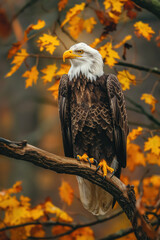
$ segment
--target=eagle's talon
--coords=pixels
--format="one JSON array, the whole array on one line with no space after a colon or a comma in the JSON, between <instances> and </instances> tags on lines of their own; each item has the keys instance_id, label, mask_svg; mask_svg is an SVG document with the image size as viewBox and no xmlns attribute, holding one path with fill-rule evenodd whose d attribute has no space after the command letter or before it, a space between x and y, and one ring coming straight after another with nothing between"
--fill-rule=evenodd
<instances>
[{"instance_id":1,"label":"eagle's talon","mask_svg":"<svg viewBox=\"0 0 160 240\"><path fill-rule=\"evenodd\" d=\"M96 168L98 166L98 162L95 158L93 161L94 161L94 165L96 165Z\"/></svg>"},{"instance_id":2,"label":"eagle's talon","mask_svg":"<svg viewBox=\"0 0 160 240\"><path fill-rule=\"evenodd\" d=\"M96 174L97 172L101 167L101 169L103 173L103 179L104 177L104 180L107 175L107 171L110 171L111 173L114 172L114 169L108 166L106 161L103 159L99 162L97 169L96 170Z\"/></svg>"},{"instance_id":3,"label":"eagle's talon","mask_svg":"<svg viewBox=\"0 0 160 240\"><path fill-rule=\"evenodd\" d=\"M97 173L100 168L100 166L98 165L96 170L95 173L96 175Z\"/></svg>"},{"instance_id":4,"label":"eagle's talon","mask_svg":"<svg viewBox=\"0 0 160 240\"><path fill-rule=\"evenodd\" d=\"M93 165L95 161L94 162L94 158L89 158L87 154L85 153L81 156L82 155L77 155L77 160L82 161L89 162L91 168L92 163Z\"/></svg>"}]
</instances>

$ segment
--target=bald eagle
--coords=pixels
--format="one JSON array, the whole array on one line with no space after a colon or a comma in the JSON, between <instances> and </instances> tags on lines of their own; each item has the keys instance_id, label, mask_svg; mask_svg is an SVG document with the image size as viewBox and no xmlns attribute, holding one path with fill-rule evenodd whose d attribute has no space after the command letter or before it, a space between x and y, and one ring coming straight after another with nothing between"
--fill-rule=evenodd
<instances>
[{"instance_id":1,"label":"bald eagle","mask_svg":"<svg viewBox=\"0 0 160 240\"><path fill-rule=\"evenodd\" d=\"M65 156L76 158L93 163L98 162L98 169L101 168L105 177L107 173L107 170L114 171L115 176L120 177L122 167L126 168L126 142L128 131L128 124L124 96L119 82L115 75L111 74L105 75L103 69L103 60L99 52L84 43L79 43L72 46L69 50L64 52L63 56L63 60L70 59L71 67L68 74L64 74L61 78L59 88L59 111L64 149ZM96 185L81 177L77 177L79 186L80 196L83 206L94 215L104 215L111 209L114 201L113 197L108 193Z\"/></svg>"}]
</instances>

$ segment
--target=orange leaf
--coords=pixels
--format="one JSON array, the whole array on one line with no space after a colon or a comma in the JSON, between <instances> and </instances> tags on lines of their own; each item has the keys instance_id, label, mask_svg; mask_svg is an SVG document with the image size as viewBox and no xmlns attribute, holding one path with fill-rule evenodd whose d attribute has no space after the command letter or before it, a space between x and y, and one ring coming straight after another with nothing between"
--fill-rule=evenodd
<instances>
[{"instance_id":1,"label":"orange leaf","mask_svg":"<svg viewBox=\"0 0 160 240\"><path fill-rule=\"evenodd\" d=\"M117 49L118 48L122 46L123 44L132 39L132 36L131 35L127 35L120 43L116 44L113 48Z\"/></svg>"},{"instance_id":2,"label":"orange leaf","mask_svg":"<svg viewBox=\"0 0 160 240\"><path fill-rule=\"evenodd\" d=\"M160 154L160 136L156 135L153 137L147 139L149 140L145 142L144 147L144 151L152 150L151 151L151 153L156 154L158 157Z\"/></svg>"},{"instance_id":3,"label":"orange leaf","mask_svg":"<svg viewBox=\"0 0 160 240\"><path fill-rule=\"evenodd\" d=\"M141 127L136 128L138 129L133 129L129 134L127 138L128 143L131 141L135 140L138 136L142 134L143 128Z\"/></svg>"},{"instance_id":4,"label":"orange leaf","mask_svg":"<svg viewBox=\"0 0 160 240\"><path fill-rule=\"evenodd\" d=\"M155 154L150 152L150 153L147 154L146 159L149 165L150 164L158 164L156 165L160 166L159 156Z\"/></svg>"},{"instance_id":5,"label":"orange leaf","mask_svg":"<svg viewBox=\"0 0 160 240\"><path fill-rule=\"evenodd\" d=\"M42 207L42 205L37 205L36 207L30 210L30 217L34 220L36 220L43 216L44 216L44 211Z\"/></svg>"},{"instance_id":6,"label":"orange leaf","mask_svg":"<svg viewBox=\"0 0 160 240\"><path fill-rule=\"evenodd\" d=\"M70 34L73 38L77 39L79 35L82 31L83 30L83 26L84 20L81 18L77 16L75 16L71 18L69 22L69 26L68 29Z\"/></svg>"},{"instance_id":7,"label":"orange leaf","mask_svg":"<svg viewBox=\"0 0 160 240\"><path fill-rule=\"evenodd\" d=\"M60 0L58 4L58 10L61 11L62 11L62 8L63 10L68 2L68 0Z\"/></svg>"},{"instance_id":8,"label":"orange leaf","mask_svg":"<svg viewBox=\"0 0 160 240\"><path fill-rule=\"evenodd\" d=\"M56 81L53 86L52 86L47 90L50 91L51 91L53 96L54 96L55 99L59 98L58 97L59 83L61 81Z\"/></svg>"},{"instance_id":9,"label":"orange leaf","mask_svg":"<svg viewBox=\"0 0 160 240\"><path fill-rule=\"evenodd\" d=\"M148 94L144 93L143 95L142 93L141 100L142 100L146 101L144 102L152 106L151 111L152 113L155 112L155 105L158 101L154 98L155 97L150 94Z\"/></svg>"},{"instance_id":10,"label":"orange leaf","mask_svg":"<svg viewBox=\"0 0 160 240\"><path fill-rule=\"evenodd\" d=\"M149 25L149 24L144 23L140 21L138 23L137 21L134 25L135 29L135 33L137 37L144 36L142 37L146 38L149 42L152 36L155 32L153 30Z\"/></svg>"},{"instance_id":11,"label":"orange leaf","mask_svg":"<svg viewBox=\"0 0 160 240\"><path fill-rule=\"evenodd\" d=\"M12 60L11 64L14 64L11 69L10 72L8 72L5 76L5 77L9 77L18 70L24 61L29 55L26 51L25 49L21 49L21 51L17 53L13 60Z\"/></svg>"},{"instance_id":12,"label":"orange leaf","mask_svg":"<svg viewBox=\"0 0 160 240\"><path fill-rule=\"evenodd\" d=\"M126 0L105 0L103 4L104 4L105 8L105 10L107 10L111 9L113 11L117 11L115 12L121 13L122 12L122 8L124 4L125 1L128 1Z\"/></svg>"},{"instance_id":13,"label":"orange leaf","mask_svg":"<svg viewBox=\"0 0 160 240\"><path fill-rule=\"evenodd\" d=\"M51 82L54 76L55 78L56 74L57 73L55 73L57 69L57 68L56 64L51 64L53 65L46 65L48 66L40 71L46 75L42 76L42 78L44 81L44 83Z\"/></svg>"},{"instance_id":14,"label":"orange leaf","mask_svg":"<svg viewBox=\"0 0 160 240\"><path fill-rule=\"evenodd\" d=\"M30 87L34 84L32 83L36 84L37 82L38 77L39 73L36 66L33 66L30 71L26 71L22 76L22 77L26 77L27 78L26 81L26 88Z\"/></svg>"},{"instance_id":15,"label":"orange leaf","mask_svg":"<svg viewBox=\"0 0 160 240\"><path fill-rule=\"evenodd\" d=\"M143 153L142 152L140 148L141 147L137 145L132 143L129 143L127 146L127 165L130 171L134 171L135 167L139 165L141 165L145 166L146 164L145 158Z\"/></svg>"},{"instance_id":16,"label":"orange leaf","mask_svg":"<svg viewBox=\"0 0 160 240\"><path fill-rule=\"evenodd\" d=\"M54 37L50 35L46 34L43 34L37 41L39 48L40 46L40 51L43 51L44 49L51 54L53 54L53 53L56 48L55 46L59 46L60 44L59 39L58 41L56 36Z\"/></svg>"},{"instance_id":17,"label":"orange leaf","mask_svg":"<svg viewBox=\"0 0 160 240\"><path fill-rule=\"evenodd\" d=\"M91 18L84 20L83 28L87 31L85 32L91 33L93 29L95 24L97 23L94 17L91 17Z\"/></svg>"},{"instance_id":18,"label":"orange leaf","mask_svg":"<svg viewBox=\"0 0 160 240\"><path fill-rule=\"evenodd\" d=\"M119 71L117 77L119 81L121 84L123 90L131 89L130 88L130 84L136 85L135 76L136 75L133 75L126 70L122 70L124 71Z\"/></svg>"},{"instance_id":19,"label":"orange leaf","mask_svg":"<svg viewBox=\"0 0 160 240\"><path fill-rule=\"evenodd\" d=\"M62 22L61 27L63 27L66 23L70 21L71 19L72 18L78 14L82 11L83 11L85 7L85 3L80 3L82 4L77 4L72 8L68 10L70 11L67 12L65 20Z\"/></svg>"},{"instance_id":20,"label":"orange leaf","mask_svg":"<svg viewBox=\"0 0 160 240\"><path fill-rule=\"evenodd\" d=\"M100 47L100 50L99 51L102 56L102 58L106 59L105 60L105 64L109 65L111 68L118 62L115 59L115 58L120 59L119 55L118 54L114 49L113 51L112 44L113 43L109 42L104 45L105 46Z\"/></svg>"},{"instance_id":21,"label":"orange leaf","mask_svg":"<svg viewBox=\"0 0 160 240\"><path fill-rule=\"evenodd\" d=\"M70 65L66 64L61 64L61 68L59 70L56 74L56 75L60 76L64 74L67 74L70 68Z\"/></svg>"},{"instance_id":22,"label":"orange leaf","mask_svg":"<svg viewBox=\"0 0 160 240\"><path fill-rule=\"evenodd\" d=\"M59 187L59 192L61 199L69 205L71 205L73 201L73 196L74 196L73 194L74 192L70 185L65 181L63 181L60 188Z\"/></svg>"},{"instance_id":23,"label":"orange leaf","mask_svg":"<svg viewBox=\"0 0 160 240\"><path fill-rule=\"evenodd\" d=\"M42 29L46 24L44 20L38 20L37 24L33 25L32 24L32 29L37 30Z\"/></svg>"}]
</instances>

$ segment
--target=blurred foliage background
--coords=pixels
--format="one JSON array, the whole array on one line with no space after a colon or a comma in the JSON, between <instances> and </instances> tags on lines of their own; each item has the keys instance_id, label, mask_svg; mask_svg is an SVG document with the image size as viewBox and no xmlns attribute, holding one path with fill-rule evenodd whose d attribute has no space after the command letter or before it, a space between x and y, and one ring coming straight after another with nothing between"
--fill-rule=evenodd
<instances>
[{"instance_id":1,"label":"blurred foliage background","mask_svg":"<svg viewBox=\"0 0 160 240\"><path fill-rule=\"evenodd\" d=\"M59 119L58 114L57 101L47 89L54 84L44 85L41 79L38 80L38 84L26 89L25 86L25 81L22 75L27 68L24 64L12 77L8 78L4 77L10 69L10 60L7 59L7 54L13 43L23 38L24 30L32 23L36 23L38 19L43 19L46 23L45 29L40 30L38 34L31 40L25 44L25 48L30 52L39 54L40 53L36 43L38 36L44 32L52 33L56 22L56 33L69 49L75 42L67 35L62 30L56 21L60 13L60 21L64 20L65 14L73 5L73 1L69 1L65 10L59 13L56 0L41 0L37 1L19 0L1 0L0 3L0 136L14 141L18 141L26 139L29 143L58 155L63 155L63 150ZM96 218L84 210L80 202L77 183L75 176L63 175L43 169L37 167L32 164L7 158L0 156L0 189L7 188L17 181L22 179L23 185L23 195L26 195L32 199L33 206L43 201L46 197L50 196L56 206L66 210L77 220L77 222L96 219ZM156 44L155 37L148 41L143 38L137 38L133 32L133 23L139 20L148 23L158 34L159 26L159 22L156 16L148 11L144 10L139 12L137 18L132 20L122 15L116 31L111 34L114 43L120 42L127 34L132 34L132 48L127 51L127 62L150 67L160 67L159 50ZM136 75L136 79L137 85L130 88L130 90L125 91L125 96L133 100L144 108L150 114L149 106L139 99L143 92L150 93L159 76L151 73L132 69L131 72ZM148 119L145 115L131 110L134 106L127 100L128 117L130 128L140 126L155 129L159 127L156 124ZM106 232L109 233L115 232L119 229L124 228L130 224L124 215L120 222L118 218L109 222L94 227L97 237L104 236ZM67 207L61 201L58 192L62 179L66 180L70 183L74 190L74 201L71 207ZM78 42L92 43L96 37L99 37L103 30L103 25L97 24L91 34L82 31L78 39ZM38 68L42 69L48 64L55 62L59 67L62 60L56 60L44 58L39 60ZM133 179L141 179L144 170L143 167L137 167L130 177ZM123 71L124 67L116 65L111 69L105 65L105 73L117 73L118 69ZM54 54L56 56L61 57L66 48L61 44L56 50ZM98 23L96 14L92 9L88 8L84 13L85 17L89 17L94 16ZM155 164L150 170L147 176L154 174L159 174L159 168ZM160 101L160 88L158 84L154 90L154 96ZM33 58L29 58L27 62L30 66L34 65L37 59ZM156 112L152 115L156 118L159 118L159 105L157 105ZM119 48L118 52L121 57L123 53L123 49ZM143 145L143 139L139 138L138 144ZM29 2L30 6L23 8ZM125 169L125 174L131 174ZM75 1L75 3L81 3L81 1Z\"/></svg>"}]
</instances>

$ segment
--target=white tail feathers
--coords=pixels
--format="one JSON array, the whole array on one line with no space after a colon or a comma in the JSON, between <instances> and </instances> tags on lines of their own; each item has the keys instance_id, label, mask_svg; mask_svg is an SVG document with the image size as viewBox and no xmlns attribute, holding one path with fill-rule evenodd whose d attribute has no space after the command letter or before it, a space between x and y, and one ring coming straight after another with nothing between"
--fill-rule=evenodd
<instances>
[{"instance_id":1,"label":"white tail feathers","mask_svg":"<svg viewBox=\"0 0 160 240\"><path fill-rule=\"evenodd\" d=\"M103 215L107 213L112 207L113 199L112 195L105 191L103 189L96 185L92 183L87 180L77 176L78 183L79 187L80 194L80 198L85 209L95 215Z\"/></svg>"}]
</instances>

